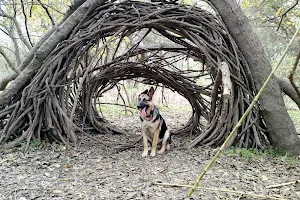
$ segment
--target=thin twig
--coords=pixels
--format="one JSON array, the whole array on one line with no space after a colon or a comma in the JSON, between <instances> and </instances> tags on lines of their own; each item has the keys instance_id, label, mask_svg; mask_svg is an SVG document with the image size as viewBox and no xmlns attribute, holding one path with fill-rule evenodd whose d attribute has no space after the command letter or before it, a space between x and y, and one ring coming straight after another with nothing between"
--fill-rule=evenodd
<instances>
[{"instance_id":1,"label":"thin twig","mask_svg":"<svg viewBox=\"0 0 300 200\"><path fill-rule=\"evenodd\" d=\"M52 26L56 25L55 24L54 20L50 13L48 9L45 5L45 4L40 1L42 0L37 0L38 2L42 7L45 11L50 20L51 20Z\"/></svg>"},{"instance_id":2,"label":"thin twig","mask_svg":"<svg viewBox=\"0 0 300 200\"><path fill-rule=\"evenodd\" d=\"M281 15L280 21L278 25L277 30L278 31L282 23L283 19L287 14L288 12L292 10L295 6L297 6L299 1L297 0L296 0L294 4Z\"/></svg>"},{"instance_id":3,"label":"thin twig","mask_svg":"<svg viewBox=\"0 0 300 200\"><path fill-rule=\"evenodd\" d=\"M284 198L280 197L276 197L269 195L263 195L253 194L249 192L236 191L225 189L214 188L204 187L197 187L197 189L213 191L220 192L224 192L228 193L237 194L244 196L247 196L255 198L271 199L280 200L284 200ZM193 188L193 186L191 185L174 184L170 183L165 183L155 182L152 184L164 186L177 187Z\"/></svg>"},{"instance_id":4,"label":"thin twig","mask_svg":"<svg viewBox=\"0 0 300 200\"><path fill-rule=\"evenodd\" d=\"M25 26L26 31L29 43L30 43L31 47L33 46L33 43L32 43L28 28L27 20L27 16L25 10L25 8L23 0L20 0L21 2L22 11L24 16L24 20Z\"/></svg>"},{"instance_id":5,"label":"thin twig","mask_svg":"<svg viewBox=\"0 0 300 200\"><path fill-rule=\"evenodd\" d=\"M295 180L297 181L288 182L274 185L266 186L267 189L272 188L281 187L289 185L298 184L300 183L300 180Z\"/></svg>"}]
</instances>

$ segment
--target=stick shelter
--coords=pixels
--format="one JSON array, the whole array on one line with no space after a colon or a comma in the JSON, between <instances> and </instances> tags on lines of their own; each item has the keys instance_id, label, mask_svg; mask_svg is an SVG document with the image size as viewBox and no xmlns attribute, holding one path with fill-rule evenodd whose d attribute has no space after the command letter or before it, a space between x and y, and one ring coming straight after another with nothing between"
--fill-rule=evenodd
<instances>
[{"instance_id":1,"label":"stick shelter","mask_svg":"<svg viewBox=\"0 0 300 200\"><path fill-rule=\"evenodd\" d=\"M179 4L175 2L163 3L151 3L131 1L126 1L119 3L108 1L89 6L83 18L77 19L78 23L52 51L47 56L29 81L5 104L1 105L0 118L0 144L9 149L24 140L43 139L57 140L66 142L67 138L74 142L77 140L77 134L91 127L101 134L111 134L121 132L117 127L113 126L104 118L100 115L97 109L99 98L122 80L132 80L153 85L163 86L177 92L189 101L192 108L192 116L184 127L174 131L174 134L183 135L193 134L196 138L189 143L190 147L198 145L207 146L216 146L222 144L234 126L252 101L256 93L252 76L249 67L223 22L213 11L197 7ZM238 131L231 144L243 147L262 148L268 145L264 124L259 112L259 105L257 104ZM174 63L191 58L202 65L196 69L178 68ZM152 34L167 41L167 45L150 44L146 42ZM197 83L197 79L205 76L210 79L210 83L205 85ZM207 123L202 125L200 118L204 118Z\"/></svg>"}]
</instances>

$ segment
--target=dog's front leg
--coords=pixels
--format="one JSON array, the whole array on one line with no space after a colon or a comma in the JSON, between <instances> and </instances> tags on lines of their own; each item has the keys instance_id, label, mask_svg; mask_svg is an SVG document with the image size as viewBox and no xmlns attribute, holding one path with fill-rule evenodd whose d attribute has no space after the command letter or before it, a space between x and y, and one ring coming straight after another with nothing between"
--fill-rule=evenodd
<instances>
[{"instance_id":1,"label":"dog's front leg","mask_svg":"<svg viewBox=\"0 0 300 200\"><path fill-rule=\"evenodd\" d=\"M159 130L155 130L152 143L151 154L149 155L154 156L156 155L157 144L158 142Z\"/></svg>"},{"instance_id":2,"label":"dog's front leg","mask_svg":"<svg viewBox=\"0 0 300 200\"><path fill-rule=\"evenodd\" d=\"M144 149L142 155L142 157L147 157L148 155L148 138L146 132L147 131L143 128L142 130L143 142Z\"/></svg>"}]
</instances>

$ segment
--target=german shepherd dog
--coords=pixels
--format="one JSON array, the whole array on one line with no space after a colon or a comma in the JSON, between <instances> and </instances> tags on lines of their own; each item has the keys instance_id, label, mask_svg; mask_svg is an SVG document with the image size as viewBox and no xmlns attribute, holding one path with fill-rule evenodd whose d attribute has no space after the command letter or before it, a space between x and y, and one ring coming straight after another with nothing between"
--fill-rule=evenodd
<instances>
[{"instance_id":1,"label":"german shepherd dog","mask_svg":"<svg viewBox=\"0 0 300 200\"><path fill-rule=\"evenodd\" d=\"M138 103L137 107L140 112L140 118L142 126L142 130L143 142L144 149L141 157L146 157L148 154L148 141L152 142L151 152L150 156L156 156L156 150L158 142L158 138L162 139L162 146L158 153L160 154L164 153L166 149L169 150L171 142L171 134L166 125L165 121L160 114L158 108L154 104L152 100L155 91L152 86L149 91L147 90L138 95Z\"/></svg>"}]
</instances>

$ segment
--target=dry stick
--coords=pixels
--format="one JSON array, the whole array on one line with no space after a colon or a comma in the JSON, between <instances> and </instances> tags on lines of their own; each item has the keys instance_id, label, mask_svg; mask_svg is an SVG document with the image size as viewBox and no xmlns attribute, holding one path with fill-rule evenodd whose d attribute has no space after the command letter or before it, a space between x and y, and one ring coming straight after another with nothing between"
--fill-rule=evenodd
<instances>
[{"instance_id":1,"label":"dry stick","mask_svg":"<svg viewBox=\"0 0 300 200\"><path fill-rule=\"evenodd\" d=\"M297 36L298 32L299 32L300 28L298 28L288 45L283 54L280 60L276 66L272 71L254 99L245 112L234 128L225 141L216 154L208 165L205 169L201 174L195 183L192 189L189 191L188 196L191 196L194 191L197 187L199 183L202 179L203 177L206 173L211 167L224 149L227 145L227 144L235 134L235 133L245 119L256 103L264 90L271 79L276 70L278 69L281 63L287 54L288 50L290 49L291 45L294 41Z\"/></svg>"},{"instance_id":2,"label":"dry stick","mask_svg":"<svg viewBox=\"0 0 300 200\"><path fill-rule=\"evenodd\" d=\"M283 200L283 198L279 197L275 197L268 195L261 195L249 193L247 193L240 191L236 191L225 189L212 188L206 187L198 187L197 189L213 191L221 192L225 192L230 193L237 194L245 196L249 196L255 198L263 198L279 200ZM176 184L162 183L156 182L153 184L158 185L165 186L176 187L180 187L193 188L193 186L191 185Z\"/></svg>"},{"instance_id":3,"label":"dry stick","mask_svg":"<svg viewBox=\"0 0 300 200\"><path fill-rule=\"evenodd\" d=\"M118 92L117 101L118 103L118 98L120 97L123 103L125 112L125 115L127 115L127 108L126 103L121 93L121 89L119 85L118 87L118 84L116 84Z\"/></svg>"},{"instance_id":4,"label":"dry stick","mask_svg":"<svg viewBox=\"0 0 300 200\"><path fill-rule=\"evenodd\" d=\"M295 184L300 183L300 180L296 180L296 181L289 182L273 185L271 185L266 187L267 189L272 188L285 186Z\"/></svg>"},{"instance_id":5,"label":"dry stick","mask_svg":"<svg viewBox=\"0 0 300 200\"><path fill-rule=\"evenodd\" d=\"M126 95L127 101L129 106L132 107L130 101L129 97L128 92L124 84L124 82L121 84L123 88Z\"/></svg>"}]
</instances>

